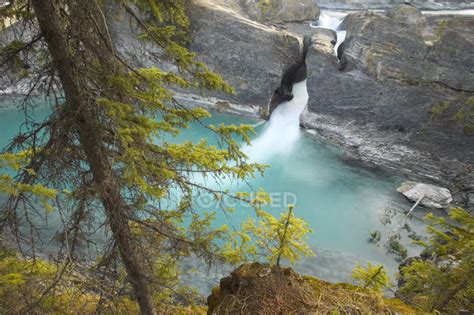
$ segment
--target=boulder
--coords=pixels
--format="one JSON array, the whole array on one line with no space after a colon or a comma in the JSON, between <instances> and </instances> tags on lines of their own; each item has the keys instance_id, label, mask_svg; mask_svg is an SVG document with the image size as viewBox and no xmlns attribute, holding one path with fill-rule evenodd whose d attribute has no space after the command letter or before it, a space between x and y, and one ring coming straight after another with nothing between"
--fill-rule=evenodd
<instances>
[{"instance_id":1,"label":"boulder","mask_svg":"<svg viewBox=\"0 0 474 315\"><path fill-rule=\"evenodd\" d=\"M337 37L336 32L332 30L320 28L315 28L311 34L312 42L316 52L326 54L330 56L335 54L334 49Z\"/></svg>"},{"instance_id":2,"label":"boulder","mask_svg":"<svg viewBox=\"0 0 474 315\"><path fill-rule=\"evenodd\" d=\"M386 11L386 16L392 19L396 20L400 22L405 23L418 30L422 35L425 42L433 41L435 36L432 32L428 25L427 19L425 15L423 15L421 11L415 7L410 5L398 5L391 8Z\"/></svg>"},{"instance_id":3,"label":"boulder","mask_svg":"<svg viewBox=\"0 0 474 315\"><path fill-rule=\"evenodd\" d=\"M412 201L415 202L424 195L424 196L420 203L422 205L429 208L445 209L449 206L453 199L451 194L448 189L429 184L422 183L410 181L404 183L396 190Z\"/></svg>"}]
</instances>

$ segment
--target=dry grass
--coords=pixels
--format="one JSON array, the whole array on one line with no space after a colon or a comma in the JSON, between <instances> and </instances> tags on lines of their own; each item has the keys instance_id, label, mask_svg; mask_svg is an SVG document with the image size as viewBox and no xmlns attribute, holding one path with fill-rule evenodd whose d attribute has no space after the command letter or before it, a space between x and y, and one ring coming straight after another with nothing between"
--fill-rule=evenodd
<instances>
[{"instance_id":1,"label":"dry grass","mask_svg":"<svg viewBox=\"0 0 474 315\"><path fill-rule=\"evenodd\" d=\"M256 263L243 265L233 272L230 277L222 279L220 287L213 290L213 294L208 298L209 314L417 314L421 313L400 301L395 299L386 299L382 296L372 291L348 284L332 284L312 277L300 276L289 268L272 267Z\"/></svg>"}]
</instances>

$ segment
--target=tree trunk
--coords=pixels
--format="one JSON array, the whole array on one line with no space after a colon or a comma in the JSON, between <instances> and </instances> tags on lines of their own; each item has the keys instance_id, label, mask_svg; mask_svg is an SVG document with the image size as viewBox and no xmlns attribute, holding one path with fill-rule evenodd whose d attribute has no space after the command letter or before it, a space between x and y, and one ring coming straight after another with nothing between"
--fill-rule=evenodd
<instances>
[{"instance_id":1,"label":"tree trunk","mask_svg":"<svg viewBox=\"0 0 474 315\"><path fill-rule=\"evenodd\" d=\"M95 188L107 215L108 222L119 250L122 260L135 293L142 314L155 314L150 297L146 276L142 273L137 251L134 245L130 228L128 224L128 208L121 194L121 188L115 177L114 172L107 155L107 151L102 138L101 127L98 119L95 114L96 103L94 99L88 91L88 84L81 73L81 66L71 52L72 50L65 35L64 22L64 15L60 12L61 0L31 0L40 27L47 44L60 78L66 99L65 109L74 117L74 127L77 133L93 176Z\"/></svg>"}]
</instances>

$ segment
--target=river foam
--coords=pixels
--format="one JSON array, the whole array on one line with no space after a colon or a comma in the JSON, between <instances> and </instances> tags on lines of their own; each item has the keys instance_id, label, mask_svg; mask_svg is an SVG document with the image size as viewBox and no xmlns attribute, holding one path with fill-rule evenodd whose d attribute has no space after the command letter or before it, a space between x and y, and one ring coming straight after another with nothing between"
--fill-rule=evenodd
<instances>
[{"instance_id":1,"label":"river foam","mask_svg":"<svg viewBox=\"0 0 474 315\"><path fill-rule=\"evenodd\" d=\"M298 140L301 134L300 125L300 116L307 104L309 98L307 89L306 80L293 84L293 92L294 98L289 101L281 103L273 112L266 128L262 135L255 139L250 146L246 146L243 150L249 157L253 161L260 162L264 162L273 155L290 154L294 145Z\"/></svg>"}]
</instances>

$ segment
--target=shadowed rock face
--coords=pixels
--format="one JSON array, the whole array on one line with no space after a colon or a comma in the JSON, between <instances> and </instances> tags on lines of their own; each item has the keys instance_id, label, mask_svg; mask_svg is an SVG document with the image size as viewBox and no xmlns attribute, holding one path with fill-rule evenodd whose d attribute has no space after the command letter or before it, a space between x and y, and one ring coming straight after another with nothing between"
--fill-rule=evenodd
<instances>
[{"instance_id":1,"label":"shadowed rock face","mask_svg":"<svg viewBox=\"0 0 474 315\"><path fill-rule=\"evenodd\" d=\"M273 92L279 83L283 72L288 66L300 60L300 44L297 36L286 32L277 30L251 20L238 0L194 0L188 12L190 20L191 28L189 49L197 54L199 60L207 64L210 69L220 74L235 90L235 95L230 95L213 91L205 91L205 97L216 97L236 104L257 106L266 108ZM141 67L157 66L164 70L171 71L178 71L172 63L168 62L165 54L159 47L136 39L140 29L132 22L128 21L119 7L111 3L108 7L109 24L116 43L121 53L136 66ZM199 95L203 91L183 90L177 90L181 93Z\"/></svg>"},{"instance_id":2,"label":"shadowed rock face","mask_svg":"<svg viewBox=\"0 0 474 315\"><path fill-rule=\"evenodd\" d=\"M236 93L231 96L212 92L211 95L221 97L236 103L256 105L266 107L269 99L279 82L284 68L300 59L300 45L297 37L285 32L281 32L246 19L234 12L221 10L215 7L197 3L190 11L191 25L192 29L190 49L197 53L199 59L208 64L211 69L222 75L225 80L235 89Z\"/></svg>"},{"instance_id":3,"label":"shadowed rock face","mask_svg":"<svg viewBox=\"0 0 474 315\"><path fill-rule=\"evenodd\" d=\"M277 106L283 102L292 100L294 96L293 93L293 84L301 82L307 79L307 75L306 58L311 41L311 37L305 36L303 43L303 50L301 58L297 63L293 64L284 70L280 85L275 91L272 96L270 101L269 110L268 114L270 115Z\"/></svg>"}]
</instances>

